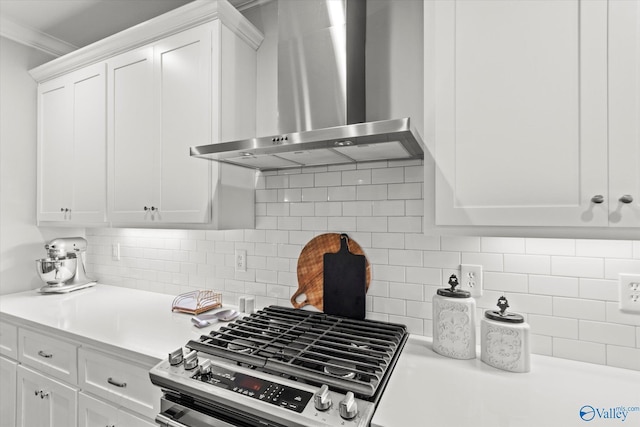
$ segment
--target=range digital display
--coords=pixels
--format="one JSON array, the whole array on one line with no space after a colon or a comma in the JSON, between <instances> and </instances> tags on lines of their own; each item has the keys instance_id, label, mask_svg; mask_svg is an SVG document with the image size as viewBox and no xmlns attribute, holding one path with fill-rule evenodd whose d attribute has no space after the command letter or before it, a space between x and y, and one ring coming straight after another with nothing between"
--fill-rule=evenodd
<instances>
[{"instance_id":1,"label":"range digital display","mask_svg":"<svg viewBox=\"0 0 640 427\"><path fill-rule=\"evenodd\" d=\"M194 379L208 383L214 386L226 389L245 396L265 402L300 413L302 412L313 395L312 393L265 380L241 373L236 372L216 366L212 368L210 373L205 375L197 374L193 376Z\"/></svg>"}]
</instances>

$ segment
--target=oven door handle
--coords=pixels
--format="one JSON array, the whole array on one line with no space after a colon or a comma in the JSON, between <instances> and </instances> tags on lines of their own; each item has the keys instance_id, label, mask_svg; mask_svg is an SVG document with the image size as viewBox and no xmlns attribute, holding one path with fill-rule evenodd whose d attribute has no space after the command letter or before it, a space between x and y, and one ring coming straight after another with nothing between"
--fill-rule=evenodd
<instances>
[{"instance_id":1,"label":"oven door handle","mask_svg":"<svg viewBox=\"0 0 640 427\"><path fill-rule=\"evenodd\" d=\"M158 414L155 419L156 423L163 427L190 427L186 425L171 419L168 417L162 414Z\"/></svg>"},{"instance_id":2,"label":"oven door handle","mask_svg":"<svg viewBox=\"0 0 640 427\"><path fill-rule=\"evenodd\" d=\"M196 427L200 426L223 427L234 427L234 425L221 420L208 417L206 420L190 420L198 424L187 425L168 417L162 413L159 413L155 419L156 423L162 427Z\"/></svg>"}]
</instances>

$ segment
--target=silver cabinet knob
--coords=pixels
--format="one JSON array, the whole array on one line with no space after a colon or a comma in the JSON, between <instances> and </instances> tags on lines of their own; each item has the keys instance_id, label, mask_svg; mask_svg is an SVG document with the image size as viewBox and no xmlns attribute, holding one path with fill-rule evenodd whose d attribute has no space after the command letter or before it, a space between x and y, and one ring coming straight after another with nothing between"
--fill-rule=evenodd
<instances>
[{"instance_id":1,"label":"silver cabinet knob","mask_svg":"<svg viewBox=\"0 0 640 427\"><path fill-rule=\"evenodd\" d=\"M332 402L329 393L329 389L326 384L321 387L319 391L314 394L314 405L317 410L322 411L328 410Z\"/></svg>"},{"instance_id":2,"label":"silver cabinet knob","mask_svg":"<svg viewBox=\"0 0 640 427\"><path fill-rule=\"evenodd\" d=\"M633 200L634 200L632 196L627 194L628 195L622 195L624 196L620 197L619 201L625 204L629 204L633 202Z\"/></svg>"},{"instance_id":3,"label":"silver cabinet knob","mask_svg":"<svg viewBox=\"0 0 640 427\"><path fill-rule=\"evenodd\" d=\"M340 416L344 419L348 419L346 420L353 419L357 414L357 404L355 401L354 394L348 391L345 397L339 404L339 408Z\"/></svg>"},{"instance_id":4,"label":"silver cabinet knob","mask_svg":"<svg viewBox=\"0 0 640 427\"><path fill-rule=\"evenodd\" d=\"M591 202L595 204L600 204L604 202L604 196L602 195L596 195L591 198Z\"/></svg>"}]
</instances>

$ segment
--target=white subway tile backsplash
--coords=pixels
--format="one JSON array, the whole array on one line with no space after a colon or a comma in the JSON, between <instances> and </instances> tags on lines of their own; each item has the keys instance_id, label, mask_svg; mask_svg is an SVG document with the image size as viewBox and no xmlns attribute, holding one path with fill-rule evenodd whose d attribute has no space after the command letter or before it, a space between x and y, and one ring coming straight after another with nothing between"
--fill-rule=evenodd
<instances>
[{"instance_id":1,"label":"white subway tile backsplash","mask_svg":"<svg viewBox=\"0 0 640 427\"><path fill-rule=\"evenodd\" d=\"M552 274L559 276L572 276L577 277L600 278L604 278L604 260L600 258L572 257L563 257L555 256L551 258L552 267Z\"/></svg>"},{"instance_id":2,"label":"white subway tile backsplash","mask_svg":"<svg viewBox=\"0 0 640 427\"><path fill-rule=\"evenodd\" d=\"M504 260L502 254L483 253L469 252L463 252L461 259L461 264L480 265L483 267L483 272L491 271L496 272L500 272L504 270Z\"/></svg>"},{"instance_id":3,"label":"white subway tile backsplash","mask_svg":"<svg viewBox=\"0 0 640 427\"><path fill-rule=\"evenodd\" d=\"M584 320L579 321L579 336L580 340L631 347L635 347L635 328L631 326Z\"/></svg>"},{"instance_id":4,"label":"white subway tile backsplash","mask_svg":"<svg viewBox=\"0 0 640 427\"><path fill-rule=\"evenodd\" d=\"M483 272L483 280L484 288L488 290L493 290L505 292L511 292L526 293L528 290L528 276L524 274L519 274L495 272Z\"/></svg>"},{"instance_id":5,"label":"white subway tile backsplash","mask_svg":"<svg viewBox=\"0 0 640 427\"><path fill-rule=\"evenodd\" d=\"M539 274L547 275L551 273L551 256L534 255L504 254L504 272L520 273Z\"/></svg>"},{"instance_id":6,"label":"white subway tile backsplash","mask_svg":"<svg viewBox=\"0 0 640 427\"><path fill-rule=\"evenodd\" d=\"M301 193L302 195L302 200L305 202L309 202L328 201L328 190L325 186L325 188L303 188Z\"/></svg>"},{"instance_id":7,"label":"white subway tile backsplash","mask_svg":"<svg viewBox=\"0 0 640 427\"><path fill-rule=\"evenodd\" d=\"M388 188L387 185L363 185L356 187L356 200L388 200L387 192Z\"/></svg>"},{"instance_id":8,"label":"white subway tile backsplash","mask_svg":"<svg viewBox=\"0 0 640 427\"><path fill-rule=\"evenodd\" d=\"M605 259L605 273L604 277L608 279L618 279L619 274L640 274L640 260L632 259L628 260L622 259Z\"/></svg>"},{"instance_id":9,"label":"white subway tile backsplash","mask_svg":"<svg viewBox=\"0 0 640 427\"><path fill-rule=\"evenodd\" d=\"M576 256L583 257L619 258L633 258L633 242L631 241L594 240L580 239L576 241Z\"/></svg>"},{"instance_id":10,"label":"white subway tile backsplash","mask_svg":"<svg viewBox=\"0 0 640 427\"><path fill-rule=\"evenodd\" d=\"M606 364L606 346L603 344L553 337L553 356L568 359L599 364Z\"/></svg>"},{"instance_id":11,"label":"white subway tile backsplash","mask_svg":"<svg viewBox=\"0 0 640 427\"><path fill-rule=\"evenodd\" d=\"M619 297L618 290L618 285L617 281L600 279L579 278L579 295L581 298L608 301L618 301Z\"/></svg>"},{"instance_id":12,"label":"white subway tile backsplash","mask_svg":"<svg viewBox=\"0 0 640 427\"><path fill-rule=\"evenodd\" d=\"M388 217L388 232L405 233L418 233L422 231L422 217Z\"/></svg>"},{"instance_id":13,"label":"white subway tile backsplash","mask_svg":"<svg viewBox=\"0 0 640 427\"><path fill-rule=\"evenodd\" d=\"M384 201L372 201L373 216L405 216L405 204L404 200L386 200Z\"/></svg>"},{"instance_id":14,"label":"white subway tile backsplash","mask_svg":"<svg viewBox=\"0 0 640 427\"><path fill-rule=\"evenodd\" d=\"M618 301L614 302L606 302L606 318L607 322L611 323L622 324L627 325L640 326L640 315L631 313L624 312L620 311Z\"/></svg>"},{"instance_id":15,"label":"white subway tile backsplash","mask_svg":"<svg viewBox=\"0 0 640 427\"><path fill-rule=\"evenodd\" d=\"M328 187L328 200L333 201L350 201L356 199L356 186L342 186L340 187Z\"/></svg>"},{"instance_id":16,"label":"white subway tile backsplash","mask_svg":"<svg viewBox=\"0 0 640 427\"><path fill-rule=\"evenodd\" d=\"M371 176L371 170L351 170L347 171L342 171L342 185L366 185L372 183Z\"/></svg>"},{"instance_id":17,"label":"white subway tile backsplash","mask_svg":"<svg viewBox=\"0 0 640 427\"><path fill-rule=\"evenodd\" d=\"M460 263L483 265L485 290L483 296L476 299L479 317L487 309L494 309L499 296L507 295L512 311L523 314L531 326L532 352L542 354L640 370L640 316L618 310L617 282L619 273L640 273L640 241L631 241L475 236L443 236L423 234L424 177L422 161L383 162L302 168L256 174L256 228L252 230L88 229L87 270L104 283L173 294L202 288L222 291L225 302L234 303L241 296L255 296L257 308L269 304L290 305L289 299L297 287L297 259L301 250L313 237L326 232L347 232L363 249L371 266L372 279L367 296L367 318L405 323L410 332L431 336L432 299L438 288L445 287L450 274L459 274ZM247 250L247 272L236 272L233 264L235 249ZM111 260L111 246L120 243L121 261Z\"/></svg>"},{"instance_id":18,"label":"white subway tile backsplash","mask_svg":"<svg viewBox=\"0 0 640 427\"><path fill-rule=\"evenodd\" d=\"M607 345L607 365L629 369L640 370L640 349L636 349L627 347L622 347L611 345Z\"/></svg>"},{"instance_id":19,"label":"white subway tile backsplash","mask_svg":"<svg viewBox=\"0 0 640 427\"><path fill-rule=\"evenodd\" d=\"M578 320L558 317L535 315L531 315L527 318L531 328L531 334L536 334L557 337L574 339L578 339Z\"/></svg>"},{"instance_id":20,"label":"white subway tile backsplash","mask_svg":"<svg viewBox=\"0 0 640 427\"><path fill-rule=\"evenodd\" d=\"M370 234L372 238L371 246L375 248L401 249L405 249L405 235L402 233L378 233L374 232Z\"/></svg>"},{"instance_id":21,"label":"white subway tile backsplash","mask_svg":"<svg viewBox=\"0 0 640 427\"><path fill-rule=\"evenodd\" d=\"M547 255L566 255L570 256L575 255L575 241L570 239L548 239L528 238L525 240L526 250L526 254Z\"/></svg>"},{"instance_id":22,"label":"white subway tile backsplash","mask_svg":"<svg viewBox=\"0 0 640 427\"><path fill-rule=\"evenodd\" d=\"M422 252L414 250L401 250L389 249L389 264L394 265L406 266L413 267L422 267Z\"/></svg>"},{"instance_id":23,"label":"white subway tile backsplash","mask_svg":"<svg viewBox=\"0 0 640 427\"><path fill-rule=\"evenodd\" d=\"M579 297L579 279L574 277L545 276L535 275L529 275L529 292L536 294L550 295L554 296Z\"/></svg>"},{"instance_id":24,"label":"white subway tile backsplash","mask_svg":"<svg viewBox=\"0 0 640 427\"><path fill-rule=\"evenodd\" d=\"M402 184L388 184L388 198L391 199L422 199L422 184L418 183L404 183Z\"/></svg>"},{"instance_id":25,"label":"white subway tile backsplash","mask_svg":"<svg viewBox=\"0 0 640 427\"><path fill-rule=\"evenodd\" d=\"M401 183L405 183L404 176L404 168L400 167L390 167L388 168L383 168L373 169L371 172L371 183L376 184Z\"/></svg>"},{"instance_id":26,"label":"white subway tile backsplash","mask_svg":"<svg viewBox=\"0 0 640 427\"><path fill-rule=\"evenodd\" d=\"M480 252L480 237L451 236L441 236L441 249L445 251L473 252Z\"/></svg>"},{"instance_id":27,"label":"white subway tile backsplash","mask_svg":"<svg viewBox=\"0 0 640 427\"><path fill-rule=\"evenodd\" d=\"M605 313L606 309L604 301L587 300L574 298L553 297L553 314L554 316L603 321L605 320Z\"/></svg>"}]
</instances>

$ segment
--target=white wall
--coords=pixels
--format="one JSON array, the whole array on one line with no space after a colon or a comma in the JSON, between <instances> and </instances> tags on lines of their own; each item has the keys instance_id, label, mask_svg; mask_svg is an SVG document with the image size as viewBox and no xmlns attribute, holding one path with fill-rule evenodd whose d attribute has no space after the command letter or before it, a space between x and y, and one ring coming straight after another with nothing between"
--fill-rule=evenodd
<instances>
[{"instance_id":1,"label":"white wall","mask_svg":"<svg viewBox=\"0 0 640 427\"><path fill-rule=\"evenodd\" d=\"M0 36L0 295L37 288L43 285L36 273L35 259L45 257L44 242L58 236L83 233L82 230L61 230L40 228L36 226L36 96L37 84L26 71L52 59L53 57ZM64 165L59 166L64 172Z\"/></svg>"}]
</instances>

